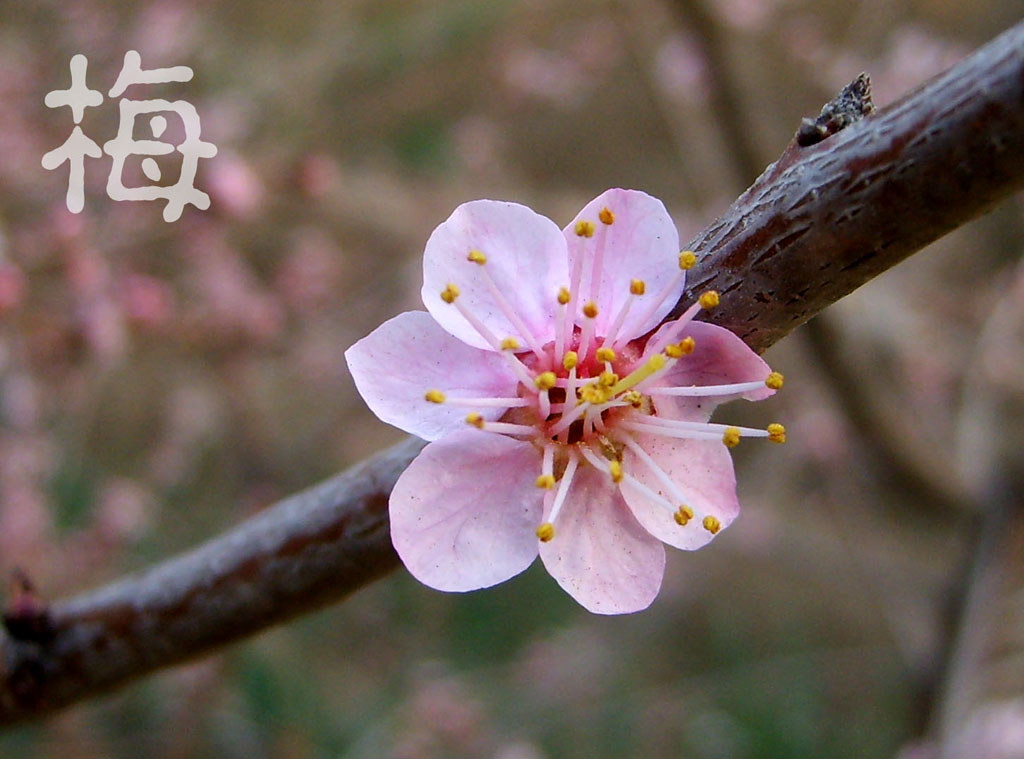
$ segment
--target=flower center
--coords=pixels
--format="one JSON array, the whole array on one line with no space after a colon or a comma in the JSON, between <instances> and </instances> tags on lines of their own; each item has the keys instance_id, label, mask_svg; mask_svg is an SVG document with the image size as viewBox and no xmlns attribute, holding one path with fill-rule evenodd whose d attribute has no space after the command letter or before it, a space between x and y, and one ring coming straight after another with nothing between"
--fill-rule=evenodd
<instances>
[{"instance_id":1,"label":"flower center","mask_svg":"<svg viewBox=\"0 0 1024 759\"><path fill-rule=\"evenodd\" d=\"M470 408L465 422L484 431L526 439L539 449L541 463L536 485L544 491L546 520L537 530L538 539L546 543L555 537L558 516L579 466L590 465L605 473L614 484L627 483L667 509L681 528L696 519L708 532L716 533L721 525L714 516L695 514L683 490L638 444L636 434L719 441L732 448L742 436L766 437L777 443L786 440L782 425L771 425L765 430L671 419L658 415L658 397L673 396L726 398L768 386L778 390L783 376L774 372L765 380L727 385L674 387L662 380L673 368L700 347L684 332L700 309L717 307L720 296L711 290L655 338L632 339L618 335L632 309L643 309L644 321L649 321L666 300L681 290L682 279L697 259L691 251L679 253L677 276L652 298L642 278L628 281L629 294L614 317L598 335L599 294L607 229L615 222L615 212L604 207L595 221L580 220L574 228L579 247L568 284L552 295L559 309L552 340L544 344L502 294L515 288L516 282L495 283L487 268L488 252L475 249L467 251L467 261L480 267L493 302L519 336L496 336L460 298L458 283L447 284L440 297L455 308L488 344L505 357L519 382L514 398L450 398L438 388L425 391L426 402L459 404ZM658 493L643 484L622 466L627 449L659 482ZM496 420L494 409L505 409Z\"/></svg>"}]
</instances>

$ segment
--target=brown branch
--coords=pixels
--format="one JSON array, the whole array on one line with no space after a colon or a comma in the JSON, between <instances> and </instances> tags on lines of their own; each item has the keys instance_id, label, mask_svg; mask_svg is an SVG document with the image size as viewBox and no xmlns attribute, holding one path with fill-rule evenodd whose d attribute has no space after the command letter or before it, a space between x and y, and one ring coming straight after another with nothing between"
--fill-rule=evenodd
<instances>
[{"instance_id":1,"label":"brown branch","mask_svg":"<svg viewBox=\"0 0 1024 759\"><path fill-rule=\"evenodd\" d=\"M764 350L829 305L954 228L986 212L999 201L1024 186L1024 22L1012 28L945 73L889 107L872 114L815 145L801 148L795 141L723 215L690 244L703 255L677 313L705 288L717 289L729 306L713 313L710 320L734 331L757 350Z\"/></svg>"},{"instance_id":2,"label":"brown branch","mask_svg":"<svg viewBox=\"0 0 1024 759\"><path fill-rule=\"evenodd\" d=\"M806 148L794 143L730 209L691 245L703 254L683 300L688 304L696 293L713 286L727 296L713 317L761 351L817 312L950 229L978 215L1024 185L1024 23L1005 34L900 103ZM8 633L0 639L0 725L43 715L166 666L189 659L350 594L398 566L388 535L387 498L396 478L424 444L411 439L334 478L290 498L187 555L166 562L141 575L54 605L42 613L29 585L22 586L19 604L4 618Z\"/></svg>"}]
</instances>

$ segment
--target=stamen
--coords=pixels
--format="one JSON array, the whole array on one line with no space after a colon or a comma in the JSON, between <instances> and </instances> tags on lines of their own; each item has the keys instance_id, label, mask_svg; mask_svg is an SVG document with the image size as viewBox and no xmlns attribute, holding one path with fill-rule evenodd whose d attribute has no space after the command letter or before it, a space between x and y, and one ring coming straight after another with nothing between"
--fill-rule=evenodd
<instances>
[{"instance_id":1,"label":"stamen","mask_svg":"<svg viewBox=\"0 0 1024 759\"><path fill-rule=\"evenodd\" d=\"M525 425L501 422L486 421L480 428L488 432L512 436L523 436L530 437L537 436L539 431L534 425Z\"/></svg>"},{"instance_id":2,"label":"stamen","mask_svg":"<svg viewBox=\"0 0 1024 759\"><path fill-rule=\"evenodd\" d=\"M457 286L449 284L446 290L442 292L441 297L445 302L453 304L458 311L469 323L492 347L496 351L507 358L511 367L521 382L528 387L532 386L532 378L528 369L511 351L503 349L504 343L498 341L496 337L461 301L456 299L459 293ZM445 298L446 293L453 293L451 299Z\"/></svg>"},{"instance_id":3,"label":"stamen","mask_svg":"<svg viewBox=\"0 0 1024 759\"><path fill-rule=\"evenodd\" d=\"M536 481L536 487L549 490L554 488L555 482L553 475L549 474L541 474Z\"/></svg>"},{"instance_id":4,"label":"stamen","mask_svg":"<svg viewBox=\"0 0 1024 759\"><path fill-rule=\"evenodd\" d=\"M610 225L614 222L615 218L615 214L607 207L603 207L599 213L598 216L601 222L606 225Z\"/></svg>"},{"instance_id":5,"label":"stamen","mask_svg":"<svg viewBox=\"0 0 1024 759\"><path fill-rule=\"evenodd\" d=\"M546 391L556 386L557 377L553 371L546 371L541 373L534 378L534 384L539 390Z\"/></svg>"},{"instance_id":6,"label":"stamen","mask_svg":"<svg viewBox=\"0 0 1024 759\"><path fill-rule=\"evenodd\" d=\"M616 354L614 350L608 347L598 348L595 355L598 361L603 362L613 362L616 358Z\"/></svg>"},{"instance_id":7,"label":"stamen","mask_svg":"<svg viewBox=\"0 0 1024 759\"><path fill-rule=\"evenodd\" d=\"M681 503L688 500L679 486L650 455L636 441L632 436L627 434L620 436L624 443L655 476L675 501ZM688 507L680 507L688 509L690 518L693 516L693 510Z\"/></svg>"},{"instance_id":8,"label":"stamen","mask_svg":"<svg viewBox=\"0 0 1024 759\"><path fill-rule=\"evenodd\" d=\"M555 357L561 355L567 340L571 335L572 324L567 305L571 299L571 294L567 288L561 287L557 296L558 308L558 312L555 333ZM569 330L569 336L565 335L567 330Z\"/></svg>"},{"instance_id":9,"label":"stamen","mask_svg":"<svg viewBox=\"0 0 1024 759\"><path fill-rule=\"evenodd\" d=\"M601 281L603 261L608 234L607 230L608 224L603 223L598 237L592 263L589 272L589 291L591 300L597 300L599 297L599 292Z\"/></svg>"},{"instance_id":10,"label":"stamen","mask_svg":"<svg viewBox=\"0 0 1024 759\"><path fill-rule=\"evenodd\" d=\"M779 443L786 443L786 431L784 426L777 423L772 424L769 424L767 428L768 438L770 442Z\"/></svg>"},{"instance_id":11,"label":"stamen","mask_svg":"<svg viewBox=\"0 0 1024 759\"><path fill-rule=\"evenodd\" d=\"M546 522L537 527L536 534L537 538L542 542L548 542L552 540L555 535L555 530L554 525L550 522Z\"/></svg>"},{"instance_id":12,"label":"stamen","mask_svg":"<svg viewBox=\"0 0 1024 759\"><path fill-rule=\"evenodd\" d=\"M580 237L590 238L594 235L595 229L593 222L586 220L578 220L575 225L575 234Z\"/></svg>"},{"instance_id":13,"label":"stamen","mask_svg":"<svg viewBox=\"0 0 1024 759\"><path fill-rule=\"evenodd\" d=\"M448 283L440 295L441 299L446 303L450 304L454 303L456 299L460 294L459 288L454 283Z\"/></svg>"},{"instance_id":14,"label":"stamen","mask_svg":"<svg viewBox=\"0 0 1024 759\"><path fill-rule=\"evenodd\" d=\"M633 428L640 427L647 432L685 439L689 438L698 439L715 439L725 433L735 432L739 435L745 437L770 437L770 432L765 429L742 427L732 425L667 419L663 417L643 415L632 415L621 423L625 426L629 426Z\"/></svg>"},{"instance_id":15,"label":"stamen","mask_svg":"<svg viewBox=\"0 0 1024 759\"><path fill-rule=\"evenodd\" d=\"M718 533L721 528L721 523L716 517L709 515L702 520L702 526L713 535Z\"/></svg>"},{"instance_id":16,"label":"stamen","mask_svg":"<svg viewBox=\"0 0 1024 759\"><path fill-rule=\"evenodd\" d=\"M542 457L541 477L551 477L552 486L553 488L554 479L553 475L555 446L550 444L544 446Z\"/></svg>"},{"instance_id":17,"label":"stamen","mask_svg":"<svg viewBox=\"0 0 1024 759\"><path fill-rule=\"evenodd\" d=\"M481 398L446 398L442 401L434 401L430 398L426 399L436 403L442 402L452 405L469 406L473 407L516 408L528 407L532 403L529 398L515 397L483 397Z\"/></svg>"},{"instance_id":18,"label":"stamen","mask_svg":"<svg viewBox=\"0 0 1024 759\"><path fill-rule=\"evenodd\" d=\"M676 294L681 288L682 284L685 280L685 272L682 267L682 260L680 263L680 270L676 272L675 276L668 282L652 301L648 303L647 310L643 313L642 317L638 319L638 323L645 323L649 321L655 313L668 298ZM605 343L611 343L607 339ZM627 304L631 301L627 300Z\"/></svg>"},{"instance_id":19,"label":"stamen","mask_svg":"<svg viewBox=\"0 0 1024 759\"><path fill-rule=\"evenodd\" d=\"M467 256L467 260L482 265L487 262L487 257L482 251L474 249L475 250L470 250Z\"/></svg>"},{"instance_id":20,"label":"stamen","mask_svg":"<svg viewBox=\"0 0 1024 759\"><path fill-rule=\"evenodd\" d=\"M568 430L572 423L584 415L588 407L586 403L573 407L569 412L564 412L558 421L551 425L548 429L548 434L553 437L557 435L564 430ZM581 393L584 388L581 388Z\"/></svg>"},{"instance_id":21,"label":"stamen","mask_svg":"<svg viewBox=\"0 0 1024 759\"><path fill-rule=\"evenodd\" d=\"M675 338L687 327L694 317L701 309L700 303L695 303L688 308L680 317L673 322L660 334L655 342L649 343L646 349L649 352L659 352L664 350L665 346L675 341Z\"/></svg>"},{"instance_id":22,"label":"stamen","mask_svg":"<svg viewBox=\"0 0 1024 759\"><path fill-rule=\"evenodd\" d=\"M586 318L583 323L578 353L581 361L585 360L589 352L594 335L594 320L598 313L598 306L592 301L588 301L583 308L583 314Z\"/></svg>"},{"instance_id":23,"label":"stamen","mask_svg":"<svg viewBox=\"0 0 1024 759\"><path fill-rule=\"evenodd\" d=\"M502 350L509 350L514 352L519 350L520 346L519 342L515 338L511 337L507 337L502 341L500 346Z\"/></svg>"},{"instance_id":24,"label":"stamen","mask_svg":"<svg viewBox=\"0 0 1024 759\"><path fill-rule=\"evenodd\" d=\"M630 295L635 296L626 299L604 338L603 345L608 346L613 345L636 297L644 295L646 287L644 280L632 279L630 287Z\"/></svg>"},{"instance_id":25,"label":"stamen","mask_svg":"<svg viewBox=\"0 0 1024 759\"><path fill-rule=\"evenodd\" d=\"M574 368L578 365L578 354L574 351L569 351L564 354L562 362L563 366L566 370L570 370Z\"/></svg>"},{"instance_id":26,"label":"stamen","mask_svg":"<svg viewBox=\"0 0 1024 759\"><path fill-rule=\"evenodd\" d=\"M578 467L579 459L576 450L568 450L568 461L564 472L559 482L559 486L557 491L548 516L548 523L553 525L556 521L562 506L567 495L573 478Z\"/></svg>"},{"instance_id":27,"label":"stamen","mask_svg":"<svg viewBox=\"0 0 1024 759\"><path fill-rule=\"evenodd\" d=\"M694 515L693 509L684 504L680 506L678 510L673 515L676 522L681 526L686 526L693 517Z\"/></svg>"},{"instance_id":28,"label":"stamen","mask_svg":"<svg viewBox=\"0 0 1024 759\"><path fill-rule=\"evenodd\" d=\"M691 397L704 397L733 395L763 388L767 383L756 381L751 382L701 386L663 387L649 388L646 392L651 395L661 395Z\"/></svg>"},{"instance_id":29,"label":"stamen","mask_svg":"<svg viewBox=\"0 0 1024 759\"><path fill-rule=\"evenodd\" d=\"M679 266L680 269L685 271L693 268L697 261L697 256L691 251L688 250L680 252L678 260Z\"/></svg>"},{"instance_id":30,"label":"stamen","mask_svg":"<svg viewBox=\"0 0 1024 759\"><path fill-rule=\"evenodd\" d=\"M709 290L701 294L698 301L703 309L710 310L716 307L720 304L720 297L717 291Z\"/></svg>"},{"instance_id":31,"label":"stamen","mask_svg":"<svg viewBox=\"0 0 1024 759\"><path fill-rule=\"evenodd\" d=\"M441 391L436 389L432 389L425 392L424 398L426 401L437 404L441 404L445 402L446 398L445 394Z\"/></svg>"},{"instance_id":32,"label":"stamen","mask_svg":"<svg viewBox=\"0 0 1024 759\"><path fill-rule=\"evenodd\" d=\"M602 404L611 399L614 395L607 385L602 385L599 379L581 387L578 391L581 404Z\"/></svg>"},{"instance_id":33,"label":"stamen","mask_svg":"<svg viewBox=\"0 0 1024 759\"><path fill-rule=\"evenodd\" d=\"M550 393L542 389L538 394L539 414L542 419L547 419L551 413L551 406Z\"/></svg>"},{"instance_id":34,"label":"stamen","mask_svg":"<svg viewBox=\"0 0 1024 759\"><path fill-rule=\"evenodd\" d=\"M533 436L539 432L534 426L488 421L478 412L471 412L465 417L465 421L470 425L482 430L499 434Z\"/></svg>"},{"instance_id":35,"label":"stamen","mask_svg":"<svg viewBox=\"0 0 1024 759\"><path fill-rule=\"evenodd\" d=\"M539 359L545 360L546 356L540 343L498 287L490 273L488 267L484 266L487 257L479 251L471 251L470 256L476 253L484 260L475 262L481 265L484 281L495 302L502 313L522 336Z\"/></svg>"},{"instance_id":36,"label":"stamen","mask_svg":"<svg viewBox=\"0 0 1024 759\"><path fill-rule=\"evenodd\" d=\"M763 383L769 388L773 390L778 390L782 388L784 383L784 377L781 373L772 371Z\"/></svg>"},{"instance_id":37,"label":"stamen","mask_svg":"<svg viewBox=\"0 0 1024 759\"><path fill-rule=\"evenodd\" d=\"M566 307L563 315L562 331L566 346L570 343L574 332L575 318L576 314L575 309L582 279L586 245L584 238L580 237L573 263L569 287L567 291L563 288L559 293L559 302L563 303L563 293L568 292L568 299L565 303Z\"/></svg>"},{"instance_id":38,"label":"stamen","mask_svg":"<svg viewBox=\"0 0 1024 759\"><path fill-rule=\"evenodd\" d=\"M724 432L722 436L722 441L727 447L732 448L738 445L741 438L741 434L739 429L735 427L729 427Z\"/></svg>"},{"instance_id":39,"label":"stamen","mask_svg":"<svg viewBox=\"0 0 1024 759\"><path fill-rule=\"evenodd\" d=\"M635 390L630 390L620 396L620 398L624 403L632 406L635 408L640 408L643 403L643 394Z\"/></svg>"},{"instance_id":40,"label":"stamen","mask_svg":"<svg viewBox=\"0 0 1024 759\"><path fill-rule=\"evenodd\" d=\"M641 492L645 497L671 513L676 513L676 507L665 498L648 487L631 475L624 472L622 479ZM611 464L616 462L605 462L586 446L581 446L580 450L587 461L600 470L611 475Z\"/></svg>"}]
</instances>

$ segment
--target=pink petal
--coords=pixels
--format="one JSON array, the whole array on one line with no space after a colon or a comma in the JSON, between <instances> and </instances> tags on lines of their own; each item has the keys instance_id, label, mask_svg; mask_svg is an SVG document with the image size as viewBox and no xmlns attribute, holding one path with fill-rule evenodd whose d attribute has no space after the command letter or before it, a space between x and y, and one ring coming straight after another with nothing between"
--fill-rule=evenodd
<instances>
[{"instance_id":1,"label":"pink petal","mask_svg":"<svg viewBox=\"0 0 1024 759\"><path fill-rule=\"evenodd\" d=\"M568 496L555 522L555 536L550 542L540 544L540 555L547 569L563 589L591 612L602 614L631 613L649 607L660 589L665 563L664 549L635 520L609 477L590 466L582 466L576 473Z\"/></svg>"},{"instance_id":2,"label":"pink petal","mask_svg":"<svg viewBox=\"0 0 1024 759\"><path fill-rule=\"evenodd\" d=\"M460 289L460 301L500 340L512 336L526 348L526 338L505 313L485 281L485 269L527 329L537 338L541 346L553 340L559 288L568 284L567 256L561 232L552 221L519 204L481 199L461 205L431 235L425 248L423 302L442 327L468 344L482 348L491 347L459 312L455 306L442 300L440 294L450 282ZM466 259L471 250L480 250L488 259L483 266Z\"/></svg>"},{"instance_id":3,"label":"pink petal","mask_svg":"<svg viewBox=\"0 0 1024 759\"><path fill-rule=\"evenodd\" d=\"M428 445L398 479L390 498L391 539L406 568L421 582L438 590L459 592L488 587L507 580L526 569L537 555L536 527L541 523L543 497L535 482L540 470L540 454L531 444L476 430L464 430Z\"/></svg>"},{"instance_id":4,"label":"pink petal","mask_svg":"<svg viewBox=\"0 0 1024 759\"><path fill-rule=\"evenodd\" d=\"M564 231L569 250L570 272L583 242L583 255L593 257L603 234L605 238L599 282L595 298L589 281L583 280L579 304L593 299L599 308L595 324L597 335L604 336L629 297L631 279L644 280L646 293L636 299L617 336L632 339L649 332L669 313L683 291L684 280L680 277L677 285L652 314L649 306L679 273L679 242L677 229L661 201L641 191L610 189L587 204ZM578 220L591 221L596 227L592 238L579 238L574 231ZM613 224L605 225L598 219L602 208L608 208L614 215Z\"/></svg>"},{"instance_id":5,"label":"pink petal","mask_svg":"<svg viewBox=\"0 0 1024 759\"><path fill-rule=\"evenodd\" d=\"M694 321L678 334L678 338L693 337L696 345L693 353L680 359L667 372L651 382L650 387L672 387L718 385L757 381L763 382L771 371L769 365L731 331L715 325ZM734 395L697 398L654 395L654 404L658 415L673 419L700 421L707 421L717 405L738 398L754 401L768 398L776 392L765 386L748 392ZM664 330L671 329L675 322L669 322L660 328L647 344L653 345Z\"/></svg>"},{"instance_id":6,"label":"pink petal","mask_svg":"<svg viewBox=\"0 0 1024 759\"><path fill-rule=\"evenodd\" d=\"M518 381L504 358L498 354L473 348L446 333L428 313L415 311L401 314L384 323L344 353L358 390L370 409L383 421L427 440L433 440L466 428L465 416L472 411L478 411L485 419L494 420L504 414L505 408L472 408L448 403L438 404L427 401L424 396L428 390L439 389L451 398L515 397Z\"/></svg>"},{"instance_id":7,"label":"pink petal","mask_svg":"<svg viewBox=\"0 0 1024 759\"><path fill-rule=\"evenodd\" d=\"M621 483L622 494L637 520L651 535L668 544L684 550L698 549L715 537L701 525L703 516L715 516L723 529L735 519L740 509L736 491L736 483L732 460L726 446L718 441L673 439L660 436L634 433L634 439L668 476L685 498L684 503L694 510L696 517L684 526L680 526L665 505L654 501L626 480ZM659 477L627 447L623 456L623 470L677 507L681 505Z\"/></svg>"}]
</instances>

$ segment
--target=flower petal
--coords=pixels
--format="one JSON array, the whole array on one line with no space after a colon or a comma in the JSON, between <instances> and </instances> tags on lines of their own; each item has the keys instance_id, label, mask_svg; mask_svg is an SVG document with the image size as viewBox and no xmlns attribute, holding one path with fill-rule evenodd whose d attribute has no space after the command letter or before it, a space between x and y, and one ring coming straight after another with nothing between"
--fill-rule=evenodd
<instances>
[{"instance_id":1,"label":"flower petal","mask_svg":"<svg viewBox=\"0 0 1024 759\"><path fill-rule=\"evenodd\" d=\"M357 388L370 409L383 421L427 440L433 440L466 428L465 416L472 411L478 411L486 420L495 420L505 412L505 408L471 408L461 405L428 402L424 397L427 390L438 389L451 398L515 397L518 381L505 359L499 354L480 350L469 346L445 332L427 312L414 311L401 314L384 323L344 353Z\"/></svg>"},{"instance_id":2,"label":"flower petal","mask_svg":"<svg viewBox=\"0 0 1024 759\"><path fill-rule=\"evenodd\" d=\"M427 242L424 259L423 303L444 329L470 345L488 349L492 347L459 312L455 305L444 302L440 295L450 282L459 288L461 302L500 340L512 336L526 347L528 342L521 329L512 322L487 284L485 270L514 311L542 346L552 340L558 311L557 295L560 287L568 285L568 266L564 238L552 221L519 204L489 200L479 200L460 205L446 221L437 227ZM486 264L481 265L466 259L471 250L478 250L487 257Z\"/></svg>"},{"instance_id":3,"label":"flower petal","mask_svg":"<svg viewBox=\"0 0 1024 759\"><path fill-rule=\"evenodd\" d=\"M583 255L593 258L604 236L601 270L596 293L587 278L582 282L579 304L594 300L599 309L595 324L597 336L604 336L630 296L631 279L639 279L645 282L645 294L638 297L618 332L618 337L631 339L649 332L669 313L683 291L684 279L678 276L678 286L671 291L655 311L650 312L650 305L679 274L679 241L677 229L661 201L641 191L609 189L587 204L564 231L569 249L570 272L582 247ZM580 239L575 232L576 223L582 220L593 222L595 229L594 237ZM614 219L610 226L601 222L599 215L605 207L613 213Z\"/></svg>"},{"instance_id":4,"label":"flower petal","mask_svg":"<svg viewBox=\"0 0 1024 759\"><path fill-rule=\"evenodd\" d=\"M554 539L540 545L540 555L547 569L563 589L591 612L603 614L631 613L648 607L659 592L664 571L665 557L663 547L638 524L608 476L589 466L582 466L576 473L568 495L556 520Z\"/></svg>"},{"instance_id":5,"label":"flower petal","mask_svg":"<svg viewBox=\"0 0 1024 759\"><path fill-rule=\"evenodd\" d=\"M679 337L693 337L696 347L692 353L679 359L666 373L651 381L649 387L675 387L719 385L759 381L763 382L771 372L769 365L730 330L711 324L693 321L680 333ZM775 391L763 385L757 389L734 395L697 397L654 395L654 403L657 414L666 418L693 421L707 421L718 404L740 398L755 401L770 397ZM674 321L662 326L649 341L647 345L655 345L661 332L673 328Z\"/></svg>"},{"instance_id":6,"label":"flower petal","mask_svg":"<svg viewBox=\"0 0 1024 759\"><path fill-rule=\"evenodd\" d=\"M685 498L684 503L694 510L696 517L684 526L680 526L665 505L654 501L626 479L621 484L622 494L637 520L653 536L668 544L684 550L697 549L711 541L714 535L702 526L702 517L715 516L723 529L735 519L740 509L736 491L736 482L732 460L727 448L719 441L674 439L648 434L634 434L634 438L639 445L668 476ZM676 494L627 446L623 456L623 469L648 488L678 506Z\"/></svg>"},{"instance_id":7,"label":"flower petal","mask_svg":"<svg viewBox=\"0 0 1024 759\"><path fill-rule=\"evenodd\" d=\"M406 567L419 581L438 590L459 592L488 587L507 580L526 569L537 555L536 527L541 523L543 496L534 483L540 470L540 454L531 444L476 430L466 430L429 444L399 478L390 497L391 540Z\"/></svg>"}]
</instances>

